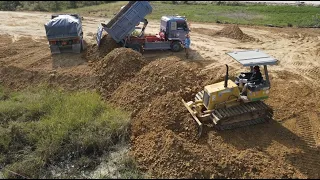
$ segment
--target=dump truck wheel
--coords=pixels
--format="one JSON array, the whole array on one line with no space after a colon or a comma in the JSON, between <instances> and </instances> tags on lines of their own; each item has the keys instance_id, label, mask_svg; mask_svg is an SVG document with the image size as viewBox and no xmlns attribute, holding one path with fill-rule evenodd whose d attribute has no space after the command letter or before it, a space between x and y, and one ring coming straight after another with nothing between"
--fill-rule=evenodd
<instances>
[{"instance_id":1,"label":"dump truck wheel","mask_svg":"<svg viewBox=\"0 0 320 180\"><path fill-rule=\"evenodd\" d=\"M80 49L81 47L80 52L84 51L84 49L83 42L84 44L83 40L82 38L81 42L81 46Z\"/></svg>"},{"instance_id":2,"label":"dump truck wheel","mask_svg":"<svg viewBox=\"0 0 320 180\"><path fill-rule=\"evenodd\" d=\"M182 46L180 42L178 41L174 41L171 45L171 50L175 52L178 52L182 50Z\"/></svg>"}]
</instances>

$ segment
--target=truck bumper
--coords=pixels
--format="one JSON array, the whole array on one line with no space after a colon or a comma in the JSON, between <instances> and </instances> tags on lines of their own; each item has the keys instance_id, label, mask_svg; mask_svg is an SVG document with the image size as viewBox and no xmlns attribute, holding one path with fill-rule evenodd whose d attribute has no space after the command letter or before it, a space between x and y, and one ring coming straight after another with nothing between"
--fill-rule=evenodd
<instances>
[{"instance_id":1,"label":"truck bumper","mask_svg":"<svg viewBox=\"0 0 320 180\"><path fill-rule=\"evenodd\" d=\"M77 43L79 44L73 44L68 46L60 47L57 45L50 45L51 54L58 54L67 52L76 53L81 53L81 43Z\"/></svg>"}]
</instances>

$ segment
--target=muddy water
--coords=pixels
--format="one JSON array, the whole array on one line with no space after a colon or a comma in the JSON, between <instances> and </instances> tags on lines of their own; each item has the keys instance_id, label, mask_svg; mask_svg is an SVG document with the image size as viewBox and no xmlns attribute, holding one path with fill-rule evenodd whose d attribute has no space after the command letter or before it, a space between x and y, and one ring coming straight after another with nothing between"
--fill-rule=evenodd
<instances>
[{"instance_id":1,"label":"muddy water","mask_svg":"<svg viewBox=\"0 0 320 180\"><path fill-rule=\"evenodd\" d=\"M75 179L82 178L91 179L112 178L121 178L121 176L118 170L121 165L119 162L125 157L129 150L129 146L127 145L122 145L124 144L116 146L113 151L106 155L102 157L101 157L100 161L101 163L93 170L87 170L79 172L80 171L75 168L75 164L70 162L59 165L52 166L49 168L52 175L52 178L77 178ZM1 178L1 173L0 175L0 180ZM47 177L42 177L45 178Z\"/></svg>"},{"instance_id":2,"label":"muddy water","mask_svg":"<svg viewBox=\"0 0 320 180\"><path fill-rule=\"evenodd\" d=\"M120 147L117 151L113 152L111 152L109 156L106 158L109 160L102 161L102 163L92 172L90 174L88 178L98 179L101 178L106 177L114 179L115 178L121 178L121 176L119 173L118 169L121 164L119 164L119 163L126 154L127 153L128 153L129 148L126 146L122 147Z\"/></svg>"}]
</instances>

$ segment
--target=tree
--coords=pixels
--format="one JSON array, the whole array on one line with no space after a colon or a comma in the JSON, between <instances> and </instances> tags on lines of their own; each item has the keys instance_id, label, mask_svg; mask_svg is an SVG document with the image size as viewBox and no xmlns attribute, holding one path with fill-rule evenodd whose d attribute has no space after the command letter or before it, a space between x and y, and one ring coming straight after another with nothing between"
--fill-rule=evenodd
<instances>
[{"instance_id":1,"label":"tree","mask_svg":"<svg viewBox=\"0 0 320 180\"><path fill-rule=\"evenodd\" d=\"M53 11L57 11L61 10L61 3L60 5L61 1L54 1L54 4Z\"/></svg>"},{"instance_id":2,"label":"tree","mask_svg":"<svg viewBox=\"0 0 320 180\"><path fill-rule=\"evenodd\" d=\"M1 2L0 3L0 9L3 10L13 11L16 10L17 6L21 5L19 1L3 1Z\"/></svg>"},{"instance_id":3,"label":"tree","mask_svg":"<svg viewBox=\"0 0 320 180\"><path fill-rule=\"evenodd\" d=\"M73 8L77 8L77 1L69 1L70 3L70 7Z\"/></svg>"}]
</instances>

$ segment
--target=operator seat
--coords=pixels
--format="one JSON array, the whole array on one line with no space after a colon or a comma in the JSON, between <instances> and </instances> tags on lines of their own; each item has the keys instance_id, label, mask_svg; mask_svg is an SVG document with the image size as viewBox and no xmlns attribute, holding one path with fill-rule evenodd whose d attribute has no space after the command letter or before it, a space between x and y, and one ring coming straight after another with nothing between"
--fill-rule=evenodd
<instances>
[{"instance_id":1,"label":"operator seat","mask_svg":"<svg viewBox=\"0 0 320 180\"><path fill-rule=\"evenodd\" d=\"M249 90L255 92L253 91L258 91L262 89L263 88L268 87L267 83L265 82L267 81L262 79L260 83L259 84L253 83L248 83L248 88Z\"/></svg>"}]
</instances>

